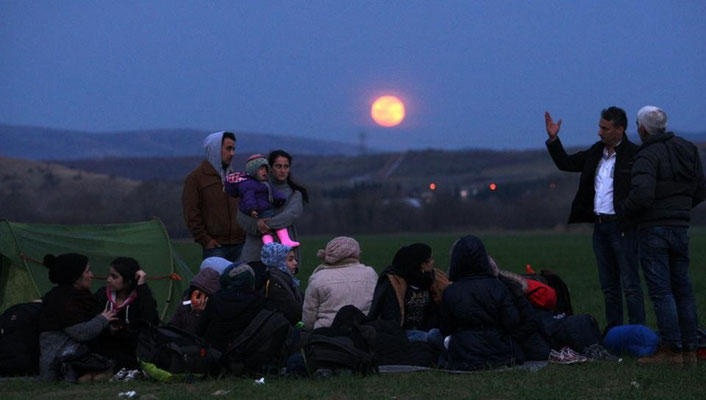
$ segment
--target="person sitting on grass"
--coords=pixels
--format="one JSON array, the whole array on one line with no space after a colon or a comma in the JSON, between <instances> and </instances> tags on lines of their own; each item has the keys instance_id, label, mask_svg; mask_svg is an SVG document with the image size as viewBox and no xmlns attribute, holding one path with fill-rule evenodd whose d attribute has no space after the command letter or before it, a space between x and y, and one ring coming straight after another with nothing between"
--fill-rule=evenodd
<instances>
[{"instance_id":1,"label":"person sitting on grass","mask_svg":"<svg viewBox=\"0 0 706 400\"><path fill-rule=\"evenodd\" d=\"M397 251L390 266L381 274L376 286L368 318L372 320L380 319L397 321L406 332L409 341L425 341L430 343L440 350L442 346L443 338L439 330L439 306L444 289L450 284L444 272L434 268L434 260L431 247L422 243L415 243L401 248Z\"/></svg>"},{"instance_id":2,"label":"person sitting on grass","mask_svg":"<svg viewBox=\"0 0 706 400\"><path fill-rule=\"evenodd\" d=\"M182 297L183 303L178 305L174 314L168 324L190 333L197 335L200 318L207 304L208 298L220 290L220 273L210 267L202 268L197 275L193 278L188 289L187 289ZM186 302L189 304L182 304Z\"/></svg>"},{"instance_id":3,"label":"person sitting on grass","mask_svg":"<svg viewBox=\"0 0 706 400\"><path fill-rule=\"evenodd\" d=\"M374 269L360 263L360 248L358 243L355 239L348 237L336 237L327 243L325 250L319 250L317 255L324 262L316 268L310 277L304 298L302 320L306 329L310 330L331 326L336 314L343 306L352 305L367 315L369 311L373 294L378 277Z\"/></svg>"},{"instance_id":4,"label":"person sitting on grass","mask_svg":"<svg viewBox=\"0 0 706 400\"><path fill-rule=\"evenodd\" d=\"M270 303L286 317L292 325L296 325L302 320L302 312L303 296L299 288L300 282L294 275L298 272L298 263L295 256L295 253L291 247L278 243L270 243L263 246L261 253L262 262L267 266L267 272L264 293L267 300Z\"/></svg>"},{"instance_id":5,"label":"person sitting on grass","mask_svg":"<svg viewBox=\"0 0 706 400\"><path fill-rule=\"evenodd\" d=\"M210 297L200 319L199 324L198 334L220 352L225 353L230 342L241 334L250 323L265 306L265 298L255 290L255 274L248 264L237 262L229 266L220 277L220 291Z\"/></svg>"},{"instance_id":6,"label":"person sitting on grass","mask_svg":"<svg viewBox=\"0 0 706 400\"><path fill-rule=\"evenodd\" d=\"M440 367L457 370L474 370L520 364L524 363L524 356L512 337L512 333L521 325L519 313L513 301L513 296L508 287L492 275L487 253L480 239L471 234L458 240L453 247L450 261L449 278L452 282L443 293L440 310L441 318L440 324L442 333L448 337L440 362Z\"/></svg>"},{"instance_id":7,"label":"person sitting on grass","mask_svg":"<svg viewBox=\"0 0 706 400\"><path fill-rule=\"evenodd\" d=\"M118 257L111 262L108 277L106 281L107 285L98 289L95 294L100 307L115 311L116 320L109 324L109 328L100 334L100 351L103 355L116 361L115 371L122 369L133 370L138 368L136 353L139 333L151 325L156 326L159 322L157 304L146 281L147 274L141 268L135 259L128 257Z\"/></svg>"},{"instance_id":8,"label":"person sitting on grass","mask_svg":"<svg viewBox=\"0 0 706 400\"><path fill-rule=\"evenodd\" d=\"M40 319L40 379L47 381L63 380L71 383L106 380L112 377L113 362L97 354L99 334L112 322L117 320L115 309L99 310L99 303L91 293L90 288L93 275L86 255L67 253L57 257L51 254L45 255L43 263L49 270L49 280L57 285L44 295L43 300L44 307Z\"/></svg>"}]
</instances>

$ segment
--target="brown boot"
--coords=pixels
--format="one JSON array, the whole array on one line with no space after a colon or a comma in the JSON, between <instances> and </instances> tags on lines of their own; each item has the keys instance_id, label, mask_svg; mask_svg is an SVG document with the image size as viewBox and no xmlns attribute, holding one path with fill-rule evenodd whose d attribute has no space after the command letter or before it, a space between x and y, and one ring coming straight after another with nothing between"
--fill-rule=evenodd
<instances>
[{"instance_id":1,"label":"brown boot","mask_svg":"<svg viewBox=\"0 0 706 400\"><path fill-rule=\"evenodd\" d=\"M641 365L664 364L679 365L683 365L683 360L682 353L673 351L667 347L661 346L656 353L651 356L645 357L638 359L638 364Z\"/></svg>"},{"instance_id":2,"label":"brown boot","mask_svg":"<svg viewBox=\"0 0 706 400\"><path fill-rule=\"evenodd\" d=\"M695 351L686 351L682 353L683 363L684 367L693 367L697 366L697 352Z\"/></svg>"}]
</instances>

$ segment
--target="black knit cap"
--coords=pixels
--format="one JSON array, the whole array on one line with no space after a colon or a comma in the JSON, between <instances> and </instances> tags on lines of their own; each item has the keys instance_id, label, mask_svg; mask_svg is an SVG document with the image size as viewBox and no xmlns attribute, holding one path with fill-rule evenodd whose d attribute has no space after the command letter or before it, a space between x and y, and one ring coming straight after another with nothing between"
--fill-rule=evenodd
<instances>
[{"instance_id":1,"label":"black knit cap","mask_svg":"<svg viewBox=\"0 0 706 400\"><path fill-rule=\"evenodd\" d=\"M66 253L57 257L51 254L48 254L44 256L43 264L49 269L49 277L50 281L56 284L61 285L73 284L82 274L85 270L88 263L88 258L87 256L75 253Z\"/></svg>"}]
</instances>

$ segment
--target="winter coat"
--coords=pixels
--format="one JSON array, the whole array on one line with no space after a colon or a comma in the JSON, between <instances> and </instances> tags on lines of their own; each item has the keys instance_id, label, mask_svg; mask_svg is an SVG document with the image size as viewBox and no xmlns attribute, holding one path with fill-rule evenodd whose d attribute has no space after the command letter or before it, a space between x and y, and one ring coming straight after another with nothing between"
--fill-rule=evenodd
<instances>
[{"instance_id":1,"label":"winter coat","mask_svg":"<svg viewBox=\"0 0 706 400\"><path fill-rule=\"evenodd\" d=\"M440 365L448 369L471 370L496 367L515 363L520 364L525 360L512 334L520 325L520 315L513 301L513 295L505 284L491 275L487 253L481 241L475 236L469 235L458 240L452 250L449 272L449 278L454 282L443 292L440 312L441 322L440 327L442 334L451 336L446 352L442 356Z\"/></svg>"},{"instance_id":2,"label":"winter coat","mask_svg":"<svg viewBox=\"0 0 706 400\"><path fill-rule=\"evenodd\" d=\"M240 197L239 204L239 210L249 216L252 211L256 211L261 217L264 212L275 207L279 207L285 203L286 198L281 192L277 190L268 182L261 182L250 176L247 176L246 179L238 184L238 192Z\"/></svg>"},{"instance_id":3,"label":"winter coat","mask_svg":"<svg viewBox=\"0 0 706 400\"><path fill-rule=\"evenodd\" d=\"M267 268L267 279L263 289L268 303L279 311L289 320L290 324L295 325L302 320L302 313L303 299L300 289L293 284L292 277L286 273L276 268Z\"/></svg>"},{"instance_id":4,"label":"winter coat","mask_svg":"<svg viewBox=\"0 0 706 400\"><path fill-rule=\"evenodd\" d=\"M210 296L199 322L198 334L220 351L225 353L229 344L240 335L265 305L265 298L260 294L252 290L233 290L231 291L222 291Z\"/></svg>"},{"instance_id":5,"label":"winter coat","mask_svg":"<svg viewBox=\"0 0 706 400\"><path fill-rule=\"evenodd\" d=\"M287 228L290 239L297 241L297 231L294 223L301 215L303 211L303 202L301 193L292 189L286 181L278 181L270 176L270 183L272 187L282 193L287 200L283 206L274 210L275 215L267 221L267 225L273 230ZM240 260L248 263L255 261L260 261L260 252L263 244L261 239L261 235L258 229L257 224L258 219L239 211L237 214L237 221L246 233L245 243L241 255ZM301 265L302 261L299 247L294 249L297 259Z\"/></svg>"},{"instance_id":6,"label":"winter coat","mask_svg":"<svg viewBox=\"0 0 706 400\"><path fill-rule=\"evenodd\" d=\"M632 189L624 204L624 211L627 217L637 223L638 227L669 226L689 226L691 209L706 198L706 185L700 153L696 146L670 132L650 136L645 140L636 157L632 172Z\"/></svg>"},{"instance_id":7,"label":"winter coat","mask_svg":"<svg viewBox=\"0 0 706 400\"><path fill-rule=\"evenodd\" d=\"M364 265L354 259L347 259L336 265L323 264L318 266L310 276L304 299L302 318L305 328L312 329L330 326L339 309L346 305L353 305L367 315L369 311L373 295L378 278L377 274L373 268Z\"/></svg>"},{"instance_id":8,"label":"winter coat","mask_svg":"<svg viewBox=\"0 0 706 400\"><path fill-rule=\"evenodd\" d=\"M183 212L187 226L195 241L205 247L213 238L220 244L237 244L245 242L245 233L237 221L238 199L230 196L224 192L223 182L219 173L207 160L203 160L200 166L191 172L185 179L182 197Z\"/></svg>"},{"instance_id":9,"label":"winter coat","mask_svg":"<svg viewBox=\"0 0 706 400\"><path fill-rule=\"evenodd\" d=\"M396 321L402 327L410 328L406 327L405 320L405 304L408 285L404 278L398 275L388 273L381 275L375 288L372 302L368 318L372 320L380 319ZM421 327L416 328L426 331L439 327L439 307L444 289L450 284L446 273L435 268L434 273L434 282L430 288L430 296L432 301L425 313L425 320Z\"/></svg>"},{"instance_id":10,"label":"winter coat","mask_svg":"<svg viewBox=\"0 0 706 400\"><path fill-rule=\"evenodd\" d=\"M578 190L572 204L568 223L596 223L596 215L594 210L595 188L595 177L598 164L601 159L605 145L600 141L595 143L588 149L568 156L558 136L553 142L546 141L546 145L555 164L562 171L581 173ZM615 148L616 154L616 159L613 177L613 205L617 215L621 215L620 206L627 196L630 189L631 170L634 157L639 147L628 140L627 135L624 135L621 143ZM623 229L628 229L629 225L622 221Z\"/></svg>"},{"instance_id":11,"label":"winter coat","mask_svg":"<svg viewBox=\"0 0 706 400\"><path fill-rule=\"evenodd\" d=\"M454 282L444 291L441 306L441 331L445 336L451 335L444 367L449 369L470 370L501 366L513 363L521 364L524 360L522 353L512 334L520 325L520 317L509 290L502 282L489 276L470 276Z\"/></svg>"},{"instance_id":12,"label":"winter coat","mask_svg":"<svg viewBox=\"0 0 706 400\"><path fill-rule=\"evenodd\" d=\"M147 284L143 284L136 287L137 297L128 305L123 308L116 314L117 320L111 323L108 328L102 332L99 338L99 353L116 361L116 369L126 368L131 369L137 368L136 351L139 333L150 325L155 326L159 323L157 304ZM105 288L104 286L96 291L95 296L99 302L101 312L109 303Z\"/></svg>"}]
</instances>

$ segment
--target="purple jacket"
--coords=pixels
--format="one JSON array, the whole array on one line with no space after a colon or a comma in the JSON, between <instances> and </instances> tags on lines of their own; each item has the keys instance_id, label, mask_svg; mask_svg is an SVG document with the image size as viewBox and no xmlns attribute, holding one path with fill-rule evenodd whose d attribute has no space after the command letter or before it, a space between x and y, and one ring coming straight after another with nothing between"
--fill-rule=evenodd
<instances>
[{"instance_id":1,"label":"purple jacket","mask_svg":"<svg viewBox=\"0 0 706 400\"><path fill-rule=\"evenodd\" d=\"M248 215L254 210L260 214L272 208L272 206L279 207L286 201L286 197L280 192L267 183L261 182L250 176L247 176L246 179L238 183L238 192L240 197L239 206L240 211Z\"/></svg>"}]
</instances>

